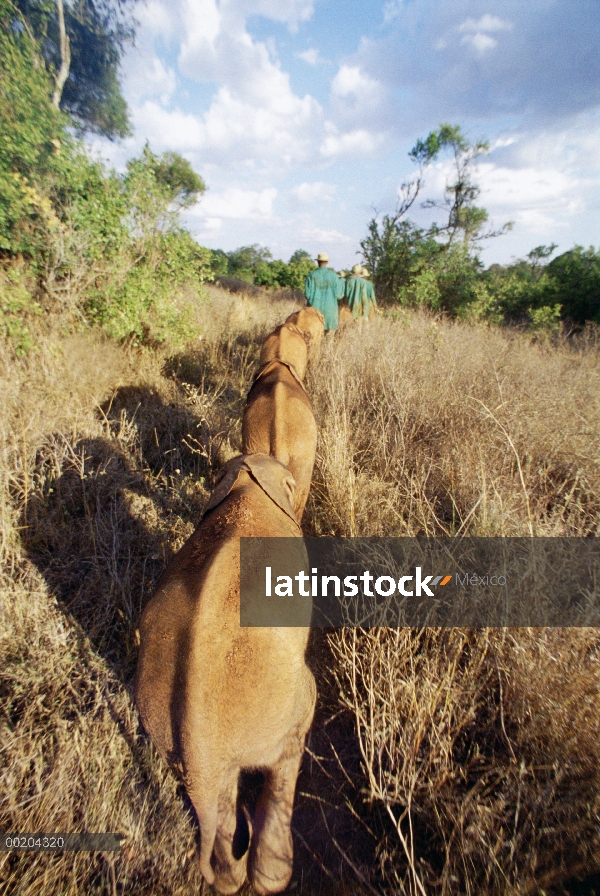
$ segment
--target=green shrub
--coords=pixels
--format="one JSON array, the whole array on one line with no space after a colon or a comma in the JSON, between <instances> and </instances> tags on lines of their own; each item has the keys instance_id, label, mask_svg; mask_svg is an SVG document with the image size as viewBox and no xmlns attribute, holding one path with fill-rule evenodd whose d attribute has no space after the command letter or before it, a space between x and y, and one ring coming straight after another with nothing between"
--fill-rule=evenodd
<instances>
[{"instance_id":1,"label":"green shrub","mask_svg":"<svg viewBox=\"0 0 600 896\"><path fill-rule=\"evenodd\" d=\"M547 267L548 285L545 296L547 304L558 302L562 307L562 316L578 323L589 321L600 323L600 252L591 247L585 251L582 246L575 246L573 249L562 254L549 263Z\"/></svg>"},{"instance_id":2,"label":"green shrub","mask_svg":"<svg viewBox=\"0 0 600 896\"><path fill-rule=\"evenodd\" d=\"M42 232L57 225L51 199L53 184L62 177L71 142L65 128L68 118L50 104L51 81L45 68L37 56L35 46L25 31L15 33L11 26L14 16L13 6L6 0L0 0L0 250L10 253L34 253L42 248Z\"/></svg>"},{"instance_id":3,"label":"green shrub","mask_svg":"<svg viewBox=\"0 0 600 896\"><path fill-rule=\"evenodd\" d=\"M531 319L531 328L535 331L541 332L550 335L555 335L560 331L561 309L561 305L557 304L552 306L543 306L536 308L530 308L529 312Z\"/></svg>"},{"instance_id":4,"label":"green shrub","mask_svg":"<svg viewBox=\"0 0 600 896\"><path fill-rule=\"evenodd\" d=\"M181 307L180 296L185 283L197 289L204 280L211 279L210 251L199 246L179 224L178 210L191 204L205 189L204 183L184 158L171 151L157 157L146 145L140 157L129 161L125 175L118 175L91 158L82 143L68 134L69 117L57 111L49 101L53 86L36 45L26 31L13 31L14 10L7 0L0 0L0 237L0 248L7 271L0 298L3 331L20 355L32 346L27 320L35 311L71 310L78 320L102 326L111 336L159 339L181 337L190 331L192 315ZM24 275L17 284L12 261L17 256Z\"/></svg>"},{"instance_id":5,"label":"green shrub","mask_svg":"<svg viewBox=\"0 0 600 896\"><path fill-rule=\"evenodd\" d=\"M17 356L25 355L33 345L33 339L27 322L30 317L41 313L41 306L32 298L31 289L23 272L14 268L6 271L4 276L0 277L0 327L2 334L10 340Z\"/></svg>"}]
</instances>

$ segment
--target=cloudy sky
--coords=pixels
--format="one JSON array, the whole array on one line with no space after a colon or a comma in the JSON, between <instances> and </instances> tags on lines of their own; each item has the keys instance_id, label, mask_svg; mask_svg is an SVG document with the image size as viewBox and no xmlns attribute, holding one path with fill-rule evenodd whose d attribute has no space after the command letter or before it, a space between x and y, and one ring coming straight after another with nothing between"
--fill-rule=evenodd
<instances>
[{"instance_id":1,"label":"cloudy sky","mask_svg":"<svg viewBox=\"0 0 600 896\"><path fill-rule=\"evenodd\" d=\"M335 267L352 265L373 212L392 212L400 185L413 172L408 153L415 141L445 121L460 125L470 140L488 139L492 151L479 163L480 203L486 207L495 226L514 220L513 232L487 243L482 256L486 264L523 256L535 246L555 242L563 252L577 243L600 246L600 2L594 0L306 0L150 0L137 8L137 41L124 60L122 79L135 135L117 145L97 140L93 146L118 169L148 141L155 152L173 149L187 157L209 186L204 198L186 214L186 223L203 245L228 250L251 243L265 245L286 261L297 248L328 252ZM449 171L444 159L428 172L423 197L439 198ZM417 208L413 217L424 224L431 213Z\"/></svg>"}]
</instances>

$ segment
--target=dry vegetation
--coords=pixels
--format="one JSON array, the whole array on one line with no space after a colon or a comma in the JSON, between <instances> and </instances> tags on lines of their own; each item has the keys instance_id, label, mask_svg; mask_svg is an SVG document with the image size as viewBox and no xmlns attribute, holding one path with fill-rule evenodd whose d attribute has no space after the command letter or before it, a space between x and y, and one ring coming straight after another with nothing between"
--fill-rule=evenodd
<instances>
[{"instance_id":1,"label":"dry vegetation","mask_svg":"<svg viewBox=\"0 0 600 896\"><path fill-rule=\"evenodd\" d=\"M131 697L139 614L167 560L194 529L221 461L240 448L240 415L263 337L294 309L292 299L232 296L214 288L200 312L204 337L180 353L119 347L92 333L71 335L47 331L30 357L16 362L4 347L1 372L3 613L0 628L1 750L0 827L5 831L119 831L127 838L120 854L0 854L0 894L183 894L203 892L196 859L197 827L185 794L141 732ZM483 894L593 893L600 864L600 639L594 630L380 630L315 633L311 653L321 697L299 783L294 891L298 893ZM326 343L309 383L320 432L315 480L304 523L308 534L363 535L469 534L486 535L600 535L600 363L593 333L577 345L532 343L529 337L412 314L377 320L366 329Z\"/></svg>"}]
</instances>

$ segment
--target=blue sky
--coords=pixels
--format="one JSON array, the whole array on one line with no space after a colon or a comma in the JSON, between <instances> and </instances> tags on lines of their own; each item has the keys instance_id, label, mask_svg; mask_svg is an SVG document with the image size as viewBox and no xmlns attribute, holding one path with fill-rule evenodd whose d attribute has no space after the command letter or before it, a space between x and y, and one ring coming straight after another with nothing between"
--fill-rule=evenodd
<instances>
[{"instance_id":1,"label":"blue sky","mask_svg":"<svg viewBox=\"0 0 600 896\"><path fill-rule=\"evenodd\" d=\"M577 243L600 245L600 3L596 0L324 0L149 0L137 9L137 38L123 62L122 83L131 113L135 136L115 145L98 139L93 146L118 169L148 141L155 152L173 149L186 156L210 188L200 202L186 213L185 223L203 245L227 250L257 242L285 260L298 248L328 252L335 268L354 264L374 208L382 214L393 210L401 183L411 175L410 148L443 120L460 126L470 139L488 138L492 152L479 163L480 204L485 205L495 226L513 219L513 232L486 243L482 256L486 264L522 257L535 246L555 242L563 252ZM450 169L443 159L428 171L422 198L440 198ZM416 207L412 217L420 223L430 220L431 213Z\"/></svg>"}]
</instances>

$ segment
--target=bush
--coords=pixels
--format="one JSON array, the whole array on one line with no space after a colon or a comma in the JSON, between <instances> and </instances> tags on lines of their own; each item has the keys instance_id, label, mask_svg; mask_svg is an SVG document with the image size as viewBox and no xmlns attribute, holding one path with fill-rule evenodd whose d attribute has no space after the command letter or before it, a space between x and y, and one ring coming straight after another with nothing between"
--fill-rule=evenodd
<instances>
[{"instance_id":1,"label":"bush","mask_svg":"<svg viewBox=\"0 0 600 896\"><path fill-rule=\"evenodd\" d=\"M593 247L585 250L579 245L562 254L549 263L546 269L548 278L546 290L546 304L560 303L563 317L568 318L580 324L590 320L600 324L600 251L595 251Z\"/></svg>"},{"instance_id":2,"label":"bush","mask_svg":"<svg viewBox=\"0 0 600 896\"><path fill-rule=\"evenodd\" d=\"M68 118L54 108L49 101L51 82L45 68L36 55L36 48L25 32L15 33L11 27L14 12L8 0L0 0L0 250L6 253L35 253L43 247L43 233L57 224L50 196L56 180L62 178L71 143L65 128Z\"/></svg>"},{"instance_id":3,"label":"bush","mask_svg":"<svg viewBox=\"0 0 600 896\"><path fill-rule=\"evenodd\" d=\"M211 252L210 267L215 277L240 280L248 284L270 289L279 289L304 290L306 276L316 267L308 252L297 250L290 259L289 263L272 259L272 254L268 248L253 245L240 248L228 253L218 249Z\"/></svg>"},{"instance_id":4,"label":"bush","mask_svg":"<svg viewBox=\"0 0 600 896\"><path fill-rule=\"evenodd\" d=\"M170 151L158 157L146 145L140 157L129 161L125 175L118 175L91 158L82 144L67 133L68 117L54 109L49 99L52 85L35 43L27 33L11 30L15 10L5 0L0 0L0 169L0 247L7 273L3 282L1 302L2 328L20 354L32 345L28 319L40 311L69 311L77 320L100 325L112 336L156 339L181 338L190 333L191 315L180 308L177 297L186 284L196 290L203 281L212 279L210 251L199 246L178 223L178 210L191 204L206 187L184 158ZM13 259L17 258L23 275L16 277Z\"/></svg>"},{"instance_id":5,"label":"bush","mask_svg":"<svg viewBox=\"0 0 600 896\"><path fill-rule=\"evenodd\" d=\"M25 355L33 345L33 339L26 321L30 316L41 312L41 307L32 297L30 286L20 270L14 268L6 271L4 276L0 278L0 326L3 336L7 337L12 344L16 355L21 356Z\"/></svg>"}]
</instances>

